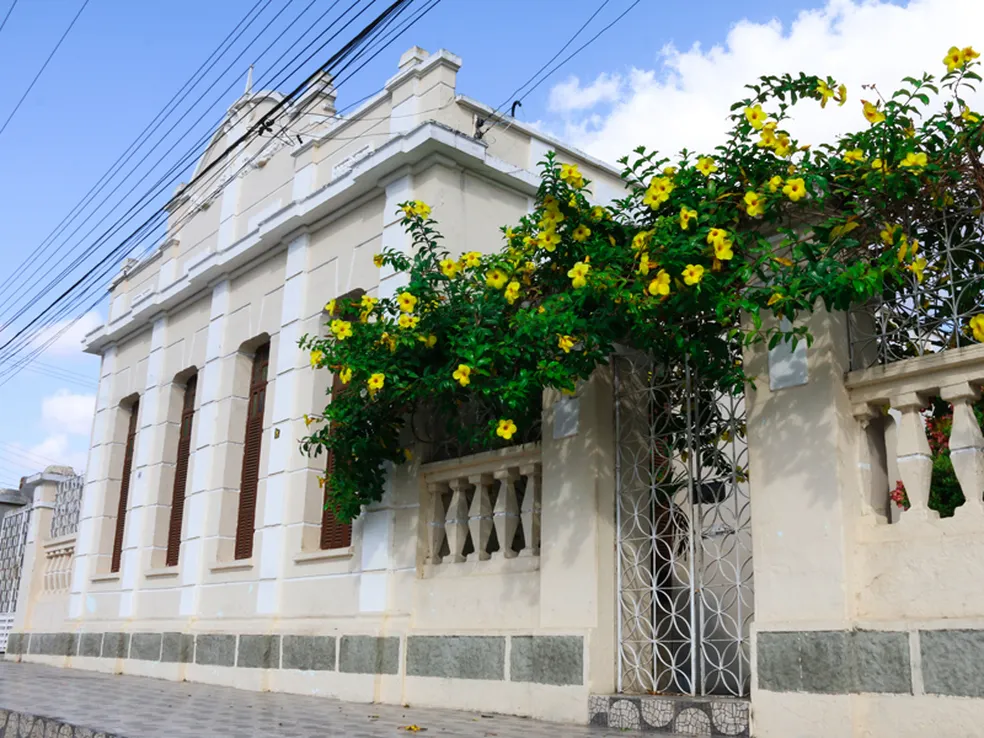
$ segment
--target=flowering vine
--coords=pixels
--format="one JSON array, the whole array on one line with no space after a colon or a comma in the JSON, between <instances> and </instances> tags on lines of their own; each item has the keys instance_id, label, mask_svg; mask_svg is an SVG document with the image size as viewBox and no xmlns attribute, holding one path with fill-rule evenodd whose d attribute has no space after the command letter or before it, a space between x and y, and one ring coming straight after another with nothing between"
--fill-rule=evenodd
<instances>
[{"instance_id":1,"label":"flowering vine","mask_svg":"<svg viewBox=\"0 0 984 738\"><path fill-rule=\"evenodd\" d=\"M944 77L906 78L903 88L887 99L860 100L860 129L829 145L805 146L786 127L796 104L848 104L848 90L833 79L804 75L761 78L732 109L730 134L713 152L683 152L672 160L641 147L622 161L625 198L603 206L592 200L591 183L577 166L546 157L534 211L503 231L504 246L494 253L457 253L445 246L427 204L415 200L400 206L414 246L409 254L387 249L373 261L407 275L406 285L394 296L328 303L328 335L301 338L313 366L336 372L342 382L302 443L304 453L332 453L329 502L343 520L383 494L386 462L403 463L411 454L415 424L422 414L445 422L445 431L485 448L516 443L538 421L544 388L573 393L620 345L642 350L669 363L687 361L705 385L720 391L739 391L747 380L740 359L743 343L810 340L804 326L783 330L778 319L817 308L840 309L935 279L939 257L919 225L945 209L979 202L983 187L981 118L965 105L961 91L976 81L976 52L968 47L947 53ZM482 422L465 422L465 410L477 403L489 411ZM984 317L976 316L959 330L984 338ZM927 112L942 87L948 95L938 113Z\"/></svg>"}]
</instances>

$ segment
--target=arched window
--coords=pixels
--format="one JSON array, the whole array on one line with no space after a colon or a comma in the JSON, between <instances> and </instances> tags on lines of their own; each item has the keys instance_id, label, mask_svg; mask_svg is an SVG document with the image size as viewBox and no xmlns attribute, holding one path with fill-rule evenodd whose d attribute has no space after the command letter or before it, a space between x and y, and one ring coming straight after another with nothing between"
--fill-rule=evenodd
<instances>
[{"instance_id":1,"label":"arched window","mask_svg":"<svg viewBox=\"0 0 984 738\"><path fill-rule=\"evenodd\" d=\"M176 566L179 560L184 506L190 454L198 374L193 374L186 380L181 414L173 490L167 539L166 557L165 562L167 566Z\"/></svg>"},{"instance_id":2,"label":"arched window","mask_svg":"<svg viewBox=\"0 0 984 738\"><path fill-rule=\"evenodd\" d=\"M256 349L252 364L244 443L239 505L234 551L235 560L246 559L252 557L262 437L270 355L270 344L268 340Z\"/></svg>"},{"instance_id":3,"label":"arched window","mask_svg":"<svg viewBox=\"0 0 984 738\"><path fill-rule=\"evenodd\" d=\"M139 399L135 399L129 407L129 419L124 454L118 505L112 550L110 571L115 574L120 570L124 538L126 514L128 505L128 495L132 470L139 409Z\"/></svg>"}]
</instances>

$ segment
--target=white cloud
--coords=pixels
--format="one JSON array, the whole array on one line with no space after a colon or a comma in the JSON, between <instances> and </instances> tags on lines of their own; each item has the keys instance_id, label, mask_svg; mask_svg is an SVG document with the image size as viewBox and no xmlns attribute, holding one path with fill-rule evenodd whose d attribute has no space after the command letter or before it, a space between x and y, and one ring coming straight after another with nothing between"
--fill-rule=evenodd
<instances>
[{"instance_id":1,"label":"white cloud","mask_svg":"<svg viewBox=\"0 0 984 738\"><path fill-rule=\"evenodd\" d=\"M56 394L42 398L42 422L45 428L54 433L80 435L88 437L91 431L96 399L94 394L77 394L61 389Z\"/></svg>"},{"instance_id":2,"label":"white cloud","mask_svg":"<svg viewBox=\"0 0 984 738\"><path fill-rule=\"evenodd\" d=\"M602 73L588 86L582 87L578 78L573 76L566 81L554 86L550 91L548 105L550 111L560 113L591 108L602 102L611 102L617 100L622 82L621 77L615 74Z\"/></svg>"},{"instance_id":3,"label":"white cloud","mask_svg":"<svg viewBox=\"0 0 984 738\"><path fill-rule=\"evenodd\" d=\"M41 442L27 449L28 453L33 455L29 458L41 458L51 460L51 464L44 465L70 466L77 472L85 471L88 451L76 447L65 434L56 433L47 437ZM39 467L36 471L42 471L43 467Z\"/></svg>"},{"instance_id":4,"label":"white cloud","mask_svg":"<svg viewBox=\"0 0 984 738\"><path fill-rule=\"evenodd\" d=\"M621 75L608 70L583 87L576 78L554 86L549 98L554 118L543 122L548 129L590 153L612 162L641 143L670 155L684 147L709 152L726 134L729 104L746 95L743 86L762 75L803 72L831 76L848 85L850 100L842 109L834 105L821 110L815 101L804 101L793 110L794 119L789 125L790 132L804 142L831 140L833 136L864 124L860 110L861 84L875 83L886 97L897 88L902 76L946 72L941 61L950 45L984 47L984 0L912 0L903 6L878 0L829 0L822 8L801 12L787 30L777 21L762 24L741 20L734 25L723 42L705 50L699 44L683 52L669 45L660 52L660 68L631 70ZM979 110L984 96L972 98Z\"/></svg>"},{"instance_id":5,"label":"white cloud","mask_svg":"<svg viewBox=\"0 0 984 738\"><path fill-rule=\"evenodd\" d=\"M54 342L46 350L46 355L65 356L82 353L82 341L87 334L103 323L102 317L95 310L86 313L72 325L70 320L60 321L41 331L32 341L34 347L41 348L51 340Z\"/></svg>"}]
</instances>

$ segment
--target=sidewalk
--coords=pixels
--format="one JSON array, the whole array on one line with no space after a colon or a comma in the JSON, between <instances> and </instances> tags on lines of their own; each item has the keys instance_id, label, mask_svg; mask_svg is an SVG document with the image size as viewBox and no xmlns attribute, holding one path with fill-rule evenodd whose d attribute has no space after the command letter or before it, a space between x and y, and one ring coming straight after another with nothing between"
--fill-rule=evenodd
<instances>
[{"instance_id":1,"label":"sidewalk","mask_svg":"<svg viewBox=\"0 0 984 738\"><path fill-rule=\"evenodd\" d=\"M433 709L360 704L322 698L279 693L247 691L196 683L178 682L0 661L0 738L37 735L64 738L111 738L202 738L213 736L233 736L240 738L396 738L403 735L458 736L464 738L603 738L626 735L625 731L539 722L521 718ZM13 712L45 718L44 725L26 726ZM415 725L422 729L419 734L400 729ZM59 728L59 722L77 729Z\"/></svg>"}]
</instances>

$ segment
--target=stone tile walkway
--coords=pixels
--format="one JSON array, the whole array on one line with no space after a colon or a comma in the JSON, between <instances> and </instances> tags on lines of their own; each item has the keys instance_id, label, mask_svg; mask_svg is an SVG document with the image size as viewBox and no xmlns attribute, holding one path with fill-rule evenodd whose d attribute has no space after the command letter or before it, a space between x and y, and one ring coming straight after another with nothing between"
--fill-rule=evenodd
<instances>
[{"instance_id":1,"label":"stone tile walkway","mask_svg":"<svg viewBox=\"0 0 984 738\"><path fill-rule=\"evenodd\" d=\"M195 683L178 682L0 661L0 736L35 735L31 728L10 730L4 710L60 720L65 723L122 738L202 738L220 735L241 738L394 738L413 734L400 729L413 724L426 729L425 736L453 736L464 738L604 738L627 735L624 731L539 722L520 718L443 710L351 703L324 698L278 693L248 691ZM47 724L38 735L91 735L88 731L54 731Z\"/></svg>"}]
</instances>

